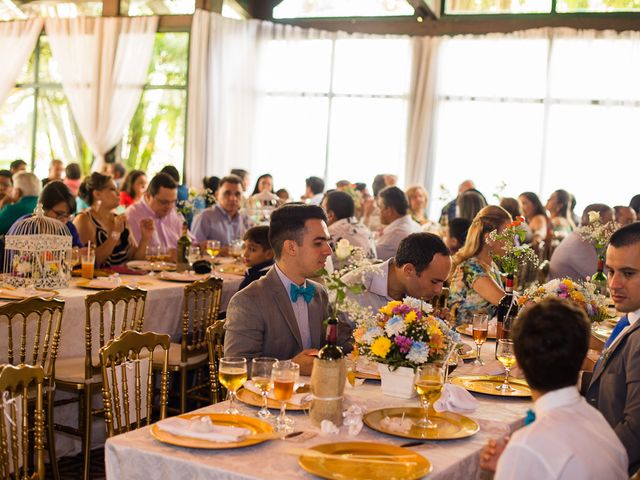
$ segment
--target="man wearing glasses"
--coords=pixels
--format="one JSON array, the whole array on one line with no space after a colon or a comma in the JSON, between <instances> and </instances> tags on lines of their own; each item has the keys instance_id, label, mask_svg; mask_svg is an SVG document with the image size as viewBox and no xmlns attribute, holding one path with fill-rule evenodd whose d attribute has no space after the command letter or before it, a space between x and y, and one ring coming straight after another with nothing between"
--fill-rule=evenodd
<instances>
[{"instance_id":1,"label":"man wearing glasses","mask_svg":"<svg viewBox=\"0 0 640 480\"><path fill-rule=\"evenodd\" d=\"M176 210L177 192L177 184L167 173L159 173L152 179L144 196L140 202L131 206L125 211L130 231L138 244L141 240L140 221L146 219L154 220L155 231L148 246L158 246L175 249L181 235L182 225L185 220Z\"/></svg>"}]
</instances>

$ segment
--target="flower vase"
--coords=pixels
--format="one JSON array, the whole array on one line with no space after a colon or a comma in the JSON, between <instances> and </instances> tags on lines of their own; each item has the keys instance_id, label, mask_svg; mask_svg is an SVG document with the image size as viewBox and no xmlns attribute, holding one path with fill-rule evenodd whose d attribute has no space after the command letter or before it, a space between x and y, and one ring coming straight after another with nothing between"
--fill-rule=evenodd
<instances>
[{"instance_id":1,"label":"flower vase","mask_svg":"<svg viewBox=\"0 0 640 480\"><path fill-rule=\"evenodd\" d=\"M409 399L414 398L416 394L414 387L414 372L412 368L404 367L399 367L393 371L387 364L377 364L381 379L381 387L384 395L400 398Z\"/></svg>"}]
</instances>

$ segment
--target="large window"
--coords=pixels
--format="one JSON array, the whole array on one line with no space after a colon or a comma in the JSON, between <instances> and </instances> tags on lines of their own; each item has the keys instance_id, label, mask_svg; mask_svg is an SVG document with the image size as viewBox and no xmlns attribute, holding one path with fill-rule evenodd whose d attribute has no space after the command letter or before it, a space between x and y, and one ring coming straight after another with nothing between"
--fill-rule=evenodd
<instances>
[{"instance_id":1,"label":"large window","mask_svg":"<svg viewBox=\"0 0 640 480\"><path fill-rule=\"evenodd\" d=\"M511 14L534 13L551 13L612 12L633 12L640 11L640 0L556 0L555 9L552 0L445 0L445 13L454 15L467 14Z\"/></svg>"},{"instance_id":2,"label":"large window","mask_svg":"<svg viewBox=\"0 0 640 480\"><path fill-rule=\"evenodd\" d=\"M443 40L440 56L435 126L433 199L430 213L434 215L444 202L436 200L439 185L443 185L454 196L458 183L467 178L474 179L479 189L488 197L495 193L516 198L523 191L538 192L543 203L554 190L564 188L576 196L578 213L590 203L603 202L611 205L626 204L638 190L634 175L639 163L640 138L636 133L640 128L640 42L629 38L603 39L454 39Z\"/></svg>"},{"instance_id":3,"label":"large window","mask_svg":"<svg viewBox=\"0 0 640 480\"><path fill-rule=\"evenodd\" d=\"M414 14L414 8L405 0L289 0L284 0L272 10L274 18L351 17L405 16L410 16Z\"/></svg>"},{"instance_id":4,"label":"large window","mask_svg":"<svg viewBox=\"0 0 640 480\"><path fill-rule=\"evenodd\" d=\"M273 174L276 187L287 186L294 197L299 197L304 191L304 179L312 175L324 178L328 188L333 188L336 181L344 179L370 183L376 173L396 174L402 179L404 172L410 61L410 44L408 39L329 39L307 40L299 42L272 41L264 58L265 66L264 92L259 102L252 172L257 175L267 172Z\"/></svg>"}]
</instances>

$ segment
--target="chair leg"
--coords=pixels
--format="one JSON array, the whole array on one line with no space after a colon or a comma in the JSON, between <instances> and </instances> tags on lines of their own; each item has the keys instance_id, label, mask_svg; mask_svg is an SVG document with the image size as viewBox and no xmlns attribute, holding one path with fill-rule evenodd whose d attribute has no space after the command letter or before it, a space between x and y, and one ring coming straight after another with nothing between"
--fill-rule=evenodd
<instances>
[{"instance_id":1,"label":"chair leg","mask_svg":"<svg viewBox=\"0 0 640 480\"><path fill-rule=\"evenodd\" d=\"M187 372L185 367L181 367L179 372L180 378L180 410L181 414L186 413L187 397Z\"/></svg>"},{"instance_id":2,"label":"chair leg","mask_svg":"<svg viewBox=\"0 0 640 480\"><path fill-rule=\"evenodd\" d=\"M55 430L54 413L55 390L51 387L47 393L47 443L50 465L54 480L60 480L59 468L58 467L55 449Z\"/></svg>"},{"instance_id":3,"label":"chair leg","mask_svg":"<svg viewBox=\"0 0 640 480\"><path fill-rule=\"evenodd\" d=\"M90 384L86 384L84 390L84 396L82 410L82 420L81 429L83 430L82 449L84 463L83 468L83 480L89 480L90 476L91 446L92 414L92 389Z\"/></svg>"}]
</instances>

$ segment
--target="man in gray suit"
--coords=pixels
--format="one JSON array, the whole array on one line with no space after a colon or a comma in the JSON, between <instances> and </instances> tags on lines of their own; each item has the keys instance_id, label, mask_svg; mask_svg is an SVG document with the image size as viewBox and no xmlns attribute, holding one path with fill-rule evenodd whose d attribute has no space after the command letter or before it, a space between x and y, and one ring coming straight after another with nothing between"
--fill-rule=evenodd
<instances>
[{"instance_id":1,"label":"man in gray suit","mask_svg":"<svg viewBox=\"0 0 640 480\"><path fill-rule=\"evenodd\" d=\"M274 251L276 263L267 274L233 296L228 306L225 327L224 356L252 358L263 356L285 359L291 359L300 365L301 374L310 375L315 354L324 342L324 332L323 321L329 317L329 305L327 293L323 286L308 279L324 266L326 258L332 254L326 216L320 206L293 204L283 206L273 212L270 223L269 240ZM344 325L339 327L339 337L345 339L350 337L350 328Z\"/></svg>"},{"instance_id":2,"label":"man in gray suit","mask_svg":"<svg viewBox=\"0 0 640 480\"><path fill-rule=\"evenodd\" d=\"M585 395L587 400L598 409L612 426L625 447L629 458L629 474L631 475L640 470L640 285L640 223L634 223L620 229L612 235L606 257L606 265L608 269L608 283L616 309L625 314L620 320L605 344L602 355L596 365Z\"/></svg>"}]
</instances>

